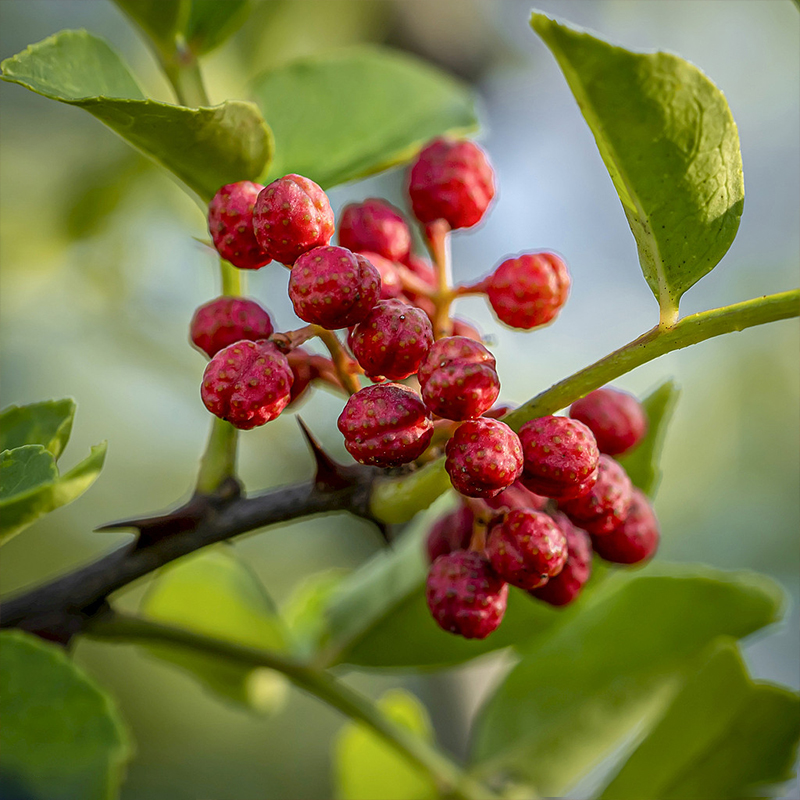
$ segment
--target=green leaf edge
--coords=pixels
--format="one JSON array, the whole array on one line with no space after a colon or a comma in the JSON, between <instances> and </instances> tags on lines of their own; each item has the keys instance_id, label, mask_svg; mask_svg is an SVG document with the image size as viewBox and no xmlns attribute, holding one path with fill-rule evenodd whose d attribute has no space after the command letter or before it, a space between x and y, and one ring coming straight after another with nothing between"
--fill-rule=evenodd
<instances>
[{"instance_id":1,"label":"green leaf edge","mask_svg":"<svg viewBox=\"0 0 800 800\"><path fill-rule=\"evenodd\" d=\"M16 411L22 411L52 404L69 403L70 407L69 413L60 424L49 442L33 442L27 444L42 444L53 456L56 462L63 452L70 437L78 404L73 397L55 399L54 398L29 404L19 405L11 404L0 411L0 429L6 417Z\"/></svg>"}]
</instances>

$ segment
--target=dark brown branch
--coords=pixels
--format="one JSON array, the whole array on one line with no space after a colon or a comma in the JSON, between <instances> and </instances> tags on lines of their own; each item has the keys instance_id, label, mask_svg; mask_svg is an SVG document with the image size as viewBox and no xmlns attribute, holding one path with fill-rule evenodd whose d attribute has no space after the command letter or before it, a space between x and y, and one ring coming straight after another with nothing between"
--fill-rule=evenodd
<instances>
[{"instance_id":1,"label":"dark brown branch","mask_svg":"<svg viewBox=\"0 0 800 800\"><path fill-rule=\"evenodd\" d=\"M369 519L369 496L371 484L376 471L365 467L347 467L346 472L349 481L335 490L310 482L286 487L251 497L241 497L235 489L220 496L211 497L196 495L184 506L164 516L112 524L104 528L134 528L140 531L139 539L110 553L96 561L24 593L3 601L0 613L0 628L18 627L65 644L77 633L82 631L88 619L104 607L110 594L170 562L202 548L269 525L321 513L344 510Z\"/></svg>"}]
</instances>

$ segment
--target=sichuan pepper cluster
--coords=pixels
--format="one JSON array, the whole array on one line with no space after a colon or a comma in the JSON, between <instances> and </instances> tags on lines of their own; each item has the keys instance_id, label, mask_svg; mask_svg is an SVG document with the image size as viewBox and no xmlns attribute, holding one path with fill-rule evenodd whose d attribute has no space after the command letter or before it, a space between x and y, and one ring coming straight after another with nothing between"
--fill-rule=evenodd
<instances>
[{"instance_id":1,"label":"sichuan pepper cluster","mask_svg":"<svg viewBox=\"0 0 800 800\"><path fill-rule=\"evenodd\" d=\"M393 469L432 458L444 447L446 470L460 498L460 508L436 522L426 541L431 564L425 595L434 620L444 629L468 638L484 638L502 622L510 584L553 606L573 602L590 576L592 552L613 563L632 564L651 558L659 542L658 524L648 500L632 483L615 457L635 447L646 433L647 419L637 399L611 388L598 389L572 405L568 416L545 416L527 422L516 432L501 420L508 407L496 405L501 388L495 360L471 324L450 316L452 301L466 294L484 294L501 323L527 331L551 323L567 300L571 280L565 262L553 252L528 252L504 259L489 276L472 285L450 286L448 240L451 232L480 223L495 196L495 175L483 151L469 140L436 139L425 147L411 167L407 187L412 212L420 227L431 258L413 252L410 226L400 211L380 198L346 206L339 217L337 246L330 243L335 233L334 215L325 192L310 179L290 173L265 187L248 181L222 186L209 205L209 231L220 256L239 269L258 269L274 261L289 268L288 292L296 315L308 325L276 333L269 313L254 300L223 295L198 309L191 323L191 341L209 357L200 394L209 411L240 429L250 429L273 420L317 381L350 395L337 422L349 453L361 464ZM318 336L331 356L313 355L301 345Z\"/></svg>"}]
</instances>

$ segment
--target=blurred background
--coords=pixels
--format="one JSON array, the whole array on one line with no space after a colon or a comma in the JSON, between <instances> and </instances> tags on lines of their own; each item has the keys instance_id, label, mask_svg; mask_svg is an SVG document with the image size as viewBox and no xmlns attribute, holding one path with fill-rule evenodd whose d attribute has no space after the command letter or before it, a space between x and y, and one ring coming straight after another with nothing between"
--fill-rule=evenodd
<instances>
[{"instance_id":1,"label":"blurred background","mask_svg":"<svg viewBox=\"0 0 800 800\"><path fill-rule=\"evenodd\" d=\"M0 591L12 591L89 559L126 539L126 534L92 533L100 523L165 507L189 492L210 420L197 395L205 360L187 345L187 329L194 307L218 293L215 258L191 237L205 237L203 216L165 172L147 162L90 115L4 83L0 87L0 283L3 406L68 395L78 399L78 413L64 468L84 457L90 444L109 439L107 466L91 491L3 547ZM467 281L486 273L507 254L547 247L564 255L574 280L571 298L554 326L530 335L499 328L480 298L461 300L456 311L488 333L499 365L504 399L518 403L653 326L658 308L640 273L633 238L596 146L553 59L527 25L529 2L502 0L263 0L240 32L202 64L212 101L247 97L247 80L288 58L359 41L386 43L426 58L474 85L482 104L482 138L498 173L499 197L485 225L454 237L455 278ZM619 381L618 386L640 395L670 376L683 388L664 453L664 477L656 505L664 529L660 558L764 571L784 585L790 605L785 623L746 645L746 657L756 677L800 687L800 641L798 637L800 482L798 431L800 340L795 320L735 334L659 359ZM745 169L746 203L739 235L722 264L683 298L683 314L797 286L800 258L800 14L789 0L701 2L687 0L539 2L538 7L634 49L667 49L699 65L725 93L738 123ZM76 657L119 700L138 747L122 794L128 800L330 797L329 741L342 719L296 691L278 716L264 720L218 702L183 673L130 649L82 642ZM266 531L236 544L280 604L307 574L332 567L354 568L379 548L378 536L367 524L335 515ZM0 58L64 28L87 28L115 44L153 98L171 100L170 91L140 37L114 5L103 0L4 0L0 5ZM430 705L442 744L460 754L466 744L465 717L479 700L485 669L481 664L433 676L351 675L354 684L373 695L401 681ZM309 477L311 465L291 414L242 437L241 473L252 491ZM281 329L295 327L282 270L266 268L250 276L250 293L269 308ZM321 390L303 404L301 413L331 453L347 458L334 423L342 402ZM381 195L402 207L404 172L397 171L331 191L333 210L352 200ZM134 609L145 587L137 586L122 597L122 606Z\"/></svg>"}]
</instances>

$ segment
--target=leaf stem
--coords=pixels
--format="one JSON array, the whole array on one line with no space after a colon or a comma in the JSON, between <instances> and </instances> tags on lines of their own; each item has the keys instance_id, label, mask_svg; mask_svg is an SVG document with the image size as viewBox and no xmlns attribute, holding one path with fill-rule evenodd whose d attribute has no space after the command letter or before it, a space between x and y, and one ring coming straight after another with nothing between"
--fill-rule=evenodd
<instances>
[{"instance_id":1,"label":"leaf stem","mask_svg":"<svg viewBox=\"0 0 800 800\"><path fill-rule=\"evenodd\" d=\"M281 653L243 646L183 629L154 622L135 616L111 611L96 618L86 632L90 637L109 640L167 643L254 667L265 667L280 672L300 688L335 708L347 716L366 725L397 751L428 773L438 785L444 796L460 800L479 800L496 797L487 787L464 773L462 769L437 748L387 717L366 697L352 689L325 671L315 669L294 658Z\"/></svg>"},{"instance_id":2,"label":"leaf stem","mask_svg":"<svg viewBox=\"0 0 800 800\"><path fill-rule=\"evenodd\" d=\"M431 297L435 307L433 319L434 338L438 339L452 334L452 321L450 317L450 307L454 298L452 288L452 262L450 248L450 226L443 220L438 220L425 226L425 236L434 265L437 282L436 290Z\"/></svg>"},{"instance_id":3,"label":"leaf stem","mask_svg":"<svg viewBox=\"0 0 800 800\"><path fill-rule=\"evenodd\" d=\"M320 327L317 331L317 335L328 350L340 381L342 385L349 395L353 395L361 388L357 377L354 371L354 362L347 354L335 333Z\"/></svg>"},{"instance_id":4,"label":"leaf stem","mask_svg":"<svg viewBox=\"0 0 800 800\"><path fill-rule=\"evenodd\" d=\"M246 293L246 275L244 271L235 267L224 259L220 259L221 294L229 296L240 296Z\"/></svg>"},{"instance_id":5,"label":"leaf stem","mask_svg":"<svg viewBox=\"0 0 800 800\"><path fill-rule=\"evenodd\" d=\"M516 431L528 420L555 413L591 391L662 355L718 336L758 325L800 316L800 289L756 298L740 303L691 315L668 327L657 326L603 358L551 387L502 419ZM449 486L442 457L420 469L406 476L376 482L373 487L371 510L375 517L387 523L407 522L419 511L427 507Z\"/></svg>"}]
</instances>

